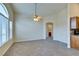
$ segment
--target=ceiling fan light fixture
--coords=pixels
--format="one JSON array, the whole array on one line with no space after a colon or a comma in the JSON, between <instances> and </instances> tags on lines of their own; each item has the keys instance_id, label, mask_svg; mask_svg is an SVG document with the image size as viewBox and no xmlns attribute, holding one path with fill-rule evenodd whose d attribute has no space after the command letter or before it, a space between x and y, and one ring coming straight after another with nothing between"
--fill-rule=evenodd
<instances>
[{"instance_id":1,"label":"ceiling fan light fixture","mask_svg":"<svg viewBox=\"0 0 79 59\"><path fill-rule=\"evenodd\" d=\"M40 21L41 17L37 15L36 16L37 8L37 4L35 2L35 10L34 21L38 21L36 22Z\"/></svg>"},{"instance_id":2,"label":"ceiling fan light fixture","mask_svg":"<svg viewBox=\"0 0 79 59\"><path fill-rule=\"evenodd\" d=\"M39 20L37 18L33 18L35 19L33 20L37 22Z\"/></svg>"},{"instance_id":3,"label":"ceiling fan light fixture","mask_svg":"<svg viewBox=\"0 0 79 59\"><path fill-rule=\"evenodd\" d=\"M40 21L40 20L39 16L34 16L34 21L38 21L36 22Z\"/></svg>"}]
</instances>

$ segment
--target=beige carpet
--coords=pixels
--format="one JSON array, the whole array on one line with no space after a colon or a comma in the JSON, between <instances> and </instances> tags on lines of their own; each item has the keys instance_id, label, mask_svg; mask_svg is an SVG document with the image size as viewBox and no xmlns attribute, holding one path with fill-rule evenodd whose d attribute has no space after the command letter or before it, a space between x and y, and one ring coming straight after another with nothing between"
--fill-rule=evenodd
<instances>
[{"instance_id":1,"label":"beige carpet","mask_svg":"<svg viewBox=\"0 0 79 59\"><path fill-rule=\"evenodd\" d=\"M75 49L70 48L66 48L66 44L65 44L61 42L50 40L38 40L34 41L22 42L21 42L13 44L13 46L6 52L4 56L74 56L77 55L75 56L79 55L79 51Z\"/></svg>"}]
</instances>

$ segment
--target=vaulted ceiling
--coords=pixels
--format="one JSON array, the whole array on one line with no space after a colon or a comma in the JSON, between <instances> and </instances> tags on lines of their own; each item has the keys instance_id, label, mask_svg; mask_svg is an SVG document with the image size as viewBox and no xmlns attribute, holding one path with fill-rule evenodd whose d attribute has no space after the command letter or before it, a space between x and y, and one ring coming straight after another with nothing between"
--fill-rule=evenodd
<instances>
[{"instance_id":1,"label":"vaulted ceiling","mask_svg":"<svg viewBox=\"0 0 79 59\"><path fill-rule=\"evenodd\" d=\"M45 17L50 16L59 12L63 9L67 7L67 4L65 3L37 3L37 14L43 17ZM28 17L32 16L33 17L34 16L35 8L35 4L33 3L12 3L12 4L14 11L16 14L25 15Z\"/></svg>"}]
</instances>

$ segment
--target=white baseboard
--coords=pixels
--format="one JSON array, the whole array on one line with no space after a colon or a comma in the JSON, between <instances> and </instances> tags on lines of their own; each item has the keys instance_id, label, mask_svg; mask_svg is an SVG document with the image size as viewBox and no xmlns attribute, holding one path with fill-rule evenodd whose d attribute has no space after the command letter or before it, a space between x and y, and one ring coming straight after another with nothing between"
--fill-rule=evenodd
<instances>
[{"instance_id":1,"label":"white baseboard","mask_svg":"<svg viewBox=\"0 0 79 59\"><path fill-rule=\"evenodd\" d=\"M14 42L20 42L29 41L40 40L46 40L44 39L29 39L25 40L17 40Z\"/></svg>"}]
</instances>

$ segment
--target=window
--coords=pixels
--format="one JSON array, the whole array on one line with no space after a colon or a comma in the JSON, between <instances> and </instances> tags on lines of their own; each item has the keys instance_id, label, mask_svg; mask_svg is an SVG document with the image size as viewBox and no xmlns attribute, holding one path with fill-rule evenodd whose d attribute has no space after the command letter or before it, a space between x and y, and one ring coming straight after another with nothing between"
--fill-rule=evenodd
<instances>
[{"instance_id":1,"label":"window","mask_svg":"<svg viewBox=\"0 0 79 59\"><path fill-rule=\"evenodd\" d=\"M12 21L10 21L10 39L12 39Z\"/></svg>"},{"instance_id":2,"label":"window","mask_svg":"<svg viewBox=\"0 0 79 59\"><path fill-rule=\"evenodd\" d=\"M5 4L0 3L0 13L4 15L5 17L9 18L9 15L7 10L5 6L3 5Z\"/></svg>"},{"instance_id":3,"label":"window","mask_svg":"<svg viewBox=\"0 0 79 59\"><path fill-rule=\"evenodd\" d=\"M12 39L12 21L9 20L9 15L7 10L5 6L5 5L0 3L0 47L4 44L9 40Z\"/></svg>"}]
</instances>

